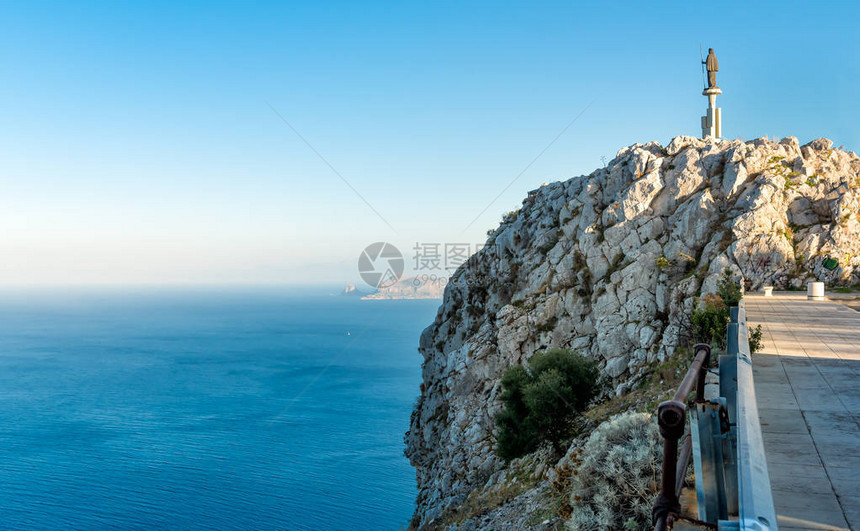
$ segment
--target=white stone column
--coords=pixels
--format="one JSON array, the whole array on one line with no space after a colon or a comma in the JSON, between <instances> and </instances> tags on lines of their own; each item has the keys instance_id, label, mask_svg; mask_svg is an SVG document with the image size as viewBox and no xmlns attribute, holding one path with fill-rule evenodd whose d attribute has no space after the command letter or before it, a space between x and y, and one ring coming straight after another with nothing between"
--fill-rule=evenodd
<instances>
[{"instance_id":1,"label":"white stone column","mask_svg":"<svg viewBox=\"0 0 860 531\"><path fill-rule=\"evenodd\" d=\"M721 109L716 106L716 96L722 93L718 87L706 88L702 94L708 97L708 107L706 115L702 117L702 135L704 139L710 138L722 138L721 123Z\"/></svg>"}]
</instances>

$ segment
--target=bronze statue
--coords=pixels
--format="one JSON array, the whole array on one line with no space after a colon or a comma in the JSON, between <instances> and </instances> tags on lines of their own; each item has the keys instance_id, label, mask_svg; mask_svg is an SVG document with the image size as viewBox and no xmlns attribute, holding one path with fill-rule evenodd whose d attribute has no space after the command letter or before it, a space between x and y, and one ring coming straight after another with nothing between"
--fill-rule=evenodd
<instances>
[{"instance_id":1,"label":"bronze statue","mask_svg":"<svg viewBox=\"0 0 860 531\"><path fill-rule=\"evenodd\" d=\"M709 48L709 52L706 60L702 62L706 67L708 75L708 88L716 88L716 73L719 69L717 59L714 53L713 48Z\"/></svg>"}]
</instances>

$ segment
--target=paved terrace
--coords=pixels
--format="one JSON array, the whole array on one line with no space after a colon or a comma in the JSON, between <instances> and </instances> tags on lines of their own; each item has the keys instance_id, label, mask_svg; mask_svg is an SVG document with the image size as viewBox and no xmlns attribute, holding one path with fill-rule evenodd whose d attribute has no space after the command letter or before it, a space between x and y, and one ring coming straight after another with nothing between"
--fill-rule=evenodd
<instances>
[{"instance_id":1,"label":"paved terrace","mask_svg":"<svg viewBox=\"0 0 860 531\"><path fill-rule=\"evenodd\" d=\"M860 313L841 304L830 301L808 301L805 294L780 293L770 297L749 293L745 298L746 317L751 328L761 323L764 331L763 351L753 355L755 387L774 500L781 530L815 529L860 531Z\"/></svg>"}]
</instances>

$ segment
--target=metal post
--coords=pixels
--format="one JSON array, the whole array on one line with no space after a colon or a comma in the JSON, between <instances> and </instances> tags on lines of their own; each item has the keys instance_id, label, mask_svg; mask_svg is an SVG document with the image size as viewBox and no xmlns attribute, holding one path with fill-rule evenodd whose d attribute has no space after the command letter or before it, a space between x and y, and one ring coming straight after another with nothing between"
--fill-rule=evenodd
<instances>
[{"instance_id":1,"label":"metal post","mask_svg":"<svg viewBox=\"0 0 860 531\"><path fill-rule=\"evenodd\" d=\"M722 428L721 415L725 415L724 406L718 401L697 403L691 415L691 433L693 438L694 458L696 477L698 513L699 519L716 525L720 519L727 519L728 515L725 493Z\"/></svg>"},{"instance_id":2,"label":"metal post","mask_svg":"<svg viewBox=\"0 0 860 531\"><path fill-rule=\"evenodd\" d=\"M692 458L692 440L690 434L688 433L684 436L678 459L676 471L675 486L676 496L680 498L686 475L686 472Z\"/></svg>"},{"instance_id":3,"label":"metal post","mask_svg":"<svg viewBox=\"0 0 860 531\"><path fill-rule=\"evenodd\" d=\"M661 434L664 439L664 456L663 460L661 490L652 512L655 529L659 531L665 530L668 516L672 513L679 513L681 508L679 498L683 475L689 462L689 452L686 448L686 443L679 463L679 441L684 435L687 409L685 403L695 384L697 398L704 395L704 372L710 356L710 347L705 344L696 344L695 349L696 355L684 379L677 390L672 400L661 403L658 407L658 422Z\"/></svg>"},{"instance_id":4,"label":"metal post","mask_svg":"<svg viewBox=\"0 0 860 531\"><path fill-rule=\"evenodd\" d=\"M738 516L738 482L737 459L737 354L729 349L727 355L720 356L719 364L720 396L725 399L727 413L730 430L726 435L724 441L725 477L727 509L730 516Z\"/></svg>"},{"instance_id":5,"label":"metal post","mask_svg":"<svg viewBox=\"0 0 860 531\"><path fill-rule=\"evenodd\" d=\"M658 422L661 434L664 439L664 457L662 465L662 479L661 490L655 503L652 514L657 530L661 531L666 529L666 520L670 513L679 513L681 509L680 503L675 483L676 479L678 459L678 442L685 432L686 406L681 402L672 400L661 403L658 408Z\"/></svg>"}]
</instances>

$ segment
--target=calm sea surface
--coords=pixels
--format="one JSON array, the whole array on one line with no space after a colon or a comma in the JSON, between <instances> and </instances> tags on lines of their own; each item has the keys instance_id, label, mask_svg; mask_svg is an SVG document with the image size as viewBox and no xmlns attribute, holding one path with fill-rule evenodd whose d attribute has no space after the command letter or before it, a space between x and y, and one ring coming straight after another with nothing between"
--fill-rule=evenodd
<instances>
[{"instance_id":1,"label":"calm sea surface","mask_svg":"<svg viewBox=\"0 0 860 531\"><path fill-rule=\"evenodd\" d=\"M68 528L398 529L410 519L415 496L414 473L403 455L403 437L420 380L419 333L433 319L439 301L363 301L311 291L230 289L154 291L0 291L0 526L7 528Z\"/></svg>"}]
</instances>

